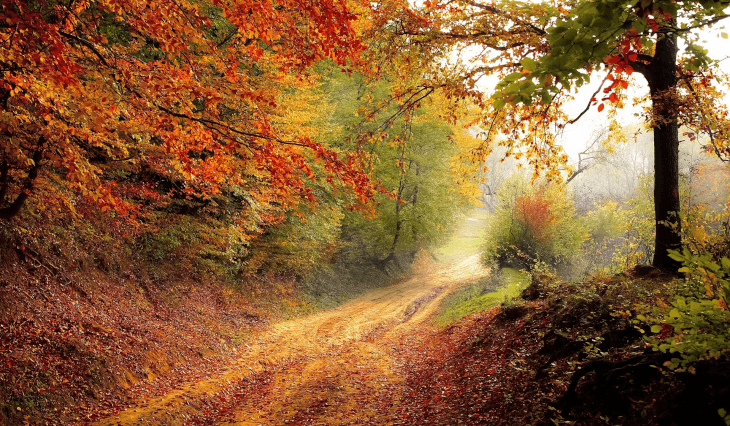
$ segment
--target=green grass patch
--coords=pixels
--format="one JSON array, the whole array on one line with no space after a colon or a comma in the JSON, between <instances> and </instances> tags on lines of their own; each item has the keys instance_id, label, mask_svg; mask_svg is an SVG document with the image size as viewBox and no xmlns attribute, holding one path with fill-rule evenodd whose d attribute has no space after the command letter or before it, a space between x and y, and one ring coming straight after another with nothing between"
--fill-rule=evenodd
<instances>
[{"instance_id":1,"label":"green grass patch","mask_svg":"<svg viewBox=\"0 0 730 426\"><path fill-rule=\"evenodd\" d=\"M448 261L460 256L467 256L479 253L480 251L480 246L484 240L478 236L470 237L456 236L451 238L447 244L435 250L435 254L440 261Z\"/></svg>"},{"instance_id":2,"label":"green grass patch","mask_svg":"<svg viewBox=\"0 0 730 426\"><path fill-rule=\"evenodd\" d=\"M515 297L529 284L530 278L527 273L509 268L502 268L501 270L483 279L469 285L445 299L442 303L441 309L434 321L437 325L446 326L451 324L468 315L490 308Z\"/></svg>"},{"instance_id":3,"label":"green grass patch","mask_svg":"<svg viewBox=\"0 0 730 426\"><path fill-rule=\"evenodd\" d=\"M446 244L434 250L434 253L440 262L453 262L465 257L480 253L481 249L486 237L485 232L488 221L488 213L483 211L478 210L473 212L461 221L454 235L450 238Z\"/></svg>"}]
</instances>

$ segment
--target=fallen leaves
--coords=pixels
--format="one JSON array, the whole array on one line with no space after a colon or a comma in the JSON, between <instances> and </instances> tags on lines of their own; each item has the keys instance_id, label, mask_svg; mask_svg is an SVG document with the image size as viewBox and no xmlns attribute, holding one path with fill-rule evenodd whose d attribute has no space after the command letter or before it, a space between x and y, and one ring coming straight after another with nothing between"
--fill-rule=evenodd
<instances>
[{"instance_id":1,"label":"fallen leaves","mask_svg":"<svg viewBox=\"0 0 730 426\"><path fill-rule=\"evenodd\" d=\"M29 416L38 423L58 424L89 421L110 415L141 400L166 393L190 381L196 381L212 374L231 361L239 353L231 341L232 332L258 326L245 309L220 306L213 287L206 287L188 294L184 303L188 308L178 310L161 301L171 297L155 290L160 301L157 305L139 304L141 295L109 281L86 278L81 286L88 295L84 298L51 277L38 286L38 276L26 274L24 268L18 268L18 280L0 283L3 311L0 320L0 388L4 397L0 407L24 410L18 419L0 417L1 424L22 422L23 416ZM19 294L23 295L23 305L14 304Z\"/></svg>"}]
</instances>

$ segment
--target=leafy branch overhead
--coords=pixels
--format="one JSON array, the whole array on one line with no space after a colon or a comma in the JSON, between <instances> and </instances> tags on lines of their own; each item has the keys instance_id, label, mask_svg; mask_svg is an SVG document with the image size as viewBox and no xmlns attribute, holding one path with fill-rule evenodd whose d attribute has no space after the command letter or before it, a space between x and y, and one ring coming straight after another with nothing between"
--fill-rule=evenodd
<instances>
[{"instance_id":1,"label":"leafy branch overhead","mask_svg":"<svg viewBox=\"0 0 730 426\"><path fill-rule=\"evenodd\" d=\"M667 1L643 1L638 3L631 1L582 2L563 16L557 18L555 25L547 29L550 50L546 55L527 56L521 59L522 70L506 76L494 98L503 100L494 104L498 110L507 103L530 103L537 99L547 104L563 90L569 90L574 86L580 87L589 82L593 72L603 66L613 74L629 76L637 71L648 79L653 78L651 68L661 60L651 53L658 42L673 35L686 38L689 47L685 52L686 69L693 72L699 72L717 64L710 59L706 50L695 44L693 30L707 27L727 18L728 2L696 1L679 3ZM629 88L626 79L610 76L611 84L603 93L617 92L603 101L617 102L622 90ZM727 38L727 34L722 32L723 38Z\"/></svg>"}]
</instances>

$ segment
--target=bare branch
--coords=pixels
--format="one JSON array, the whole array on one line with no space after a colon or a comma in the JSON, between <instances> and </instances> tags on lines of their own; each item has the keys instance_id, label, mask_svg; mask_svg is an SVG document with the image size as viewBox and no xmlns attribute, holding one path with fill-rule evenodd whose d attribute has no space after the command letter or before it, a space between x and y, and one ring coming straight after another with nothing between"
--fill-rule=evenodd
<instances>
[{"instance_id":1,"label":"bare branch","mask_svg":"<svg viewBox=\"0 0 730 426\"><path fill-rule=\"evenodd\" d=\"M608 74L609 76L612 69L609 72L603 80L598 88L592 95L588 103L583 111L574 119L568 121L567 123L569 124L573 124L579 120L590 108L593 101L593 100L598 93L602 90L603 86L608 79Z\"/></svg>"}]
</instances>

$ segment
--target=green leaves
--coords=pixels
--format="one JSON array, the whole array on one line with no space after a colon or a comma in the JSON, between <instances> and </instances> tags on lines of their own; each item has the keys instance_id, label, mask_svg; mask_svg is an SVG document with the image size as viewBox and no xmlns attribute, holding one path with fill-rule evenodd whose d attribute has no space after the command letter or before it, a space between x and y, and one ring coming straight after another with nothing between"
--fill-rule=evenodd
<instances>
[{"instance_id":1,"label":"green leaves","mask_svg":"<svg viewBox=\"0 0 730 426\"><path fill-rule=\"evenodd\" d=\"M523 75L523 74L519 72L515 72L506 76L504 79L505 82L510 82L508 83L514 82L520 79Z\"/></svg>"},{"instance_id":2,"label":"green leaves","mask_svg":"<svg viewBox=\"0 0 730 426\"><path fill-rule=\"evenodd\" d=\"M524 69L531 72L535 72L536 68L536 62L532 59L528 57L524 57L526 58L522 59L521 63Z\"/></svg>"},{"instance_id":3,"label":"green leaves","mask_svg":"<svg viewBox=\"0 0 730 426\"><path fill-rule=\"evenodd\" d=\"M696 72L711 65L712 61L709 56L709 53L707 49L690 41L687 41L686 53L687 53L689 57L687 62L689 69Z\"/></svg>"},{"instance_id":4,"label":"green leaves","mask_svg":"<svg viewBox=\"0 0 730 426\"><path fill-rule=\"evenodd\" d=\"M726 279L730 274L730 259L722 258L719 264L713 260L709 253L695 254L686 248L681 252L671 250L669 255L672 259L682 262L684 266L679 270L687 274L686 288L676 296L669 311L665 312L655 309L656 319L664 316L664 320L655 319L656 324L651 327L652 332L658 333L662 331L662 324L670 325L674 331L674 335L663 338L648 337L647 340L659 351L679 354L682 358L675 358L666 365L672 369L685 368L692 362L710 358L714 358L726 353L730 353L730 314L727 303L730 299L730 282Z\"/></svg>"},{"instance_id":5,"label":"green leaves","mask_svg":"<svg viewBox=\"0 0 730 426\"><path fill-rule=\"evenodd\" d=\"M720 408L719 410L718 408L718 415L720 416L727 426L730 426L730 415L724 408Z\"/></svg>"},{"instance_id":6,"label":"green leaves","mask_svg":"<svg viewBox=\"0 0 730 426\"><path fill-rule=\"evenodd\" d=\"M547 87L542 80L537 86L525 84L521 86L514 85L515 82L525 83L534 77L549 75L556 76L564 89L569 89L573 83L579 87L588 80L587 67L595 69L612 50L624 32L630 30L622 27L631 25L632 21L626 11L629 2L608 0L599 2L591 1L581 3L575 7L570 15L561 20L554 26L547 29L547 35L550 45L550 53L537 60L525 57L520 61L525 72L508 74L499 86L505 89L505 93L517 95L509 99L511 103L523 103L528 105L536 98L547 104L558 89Z\"/></svg>"},{"instance_id":7,"label":"green leaves","mask_svg":"<svg viewBox=\"0 0 730 426\"><path fill-rule=\"evenodd\" d=\"M500 264L507 265L511 262L530 268L537 259L555 266L562 260L569 259L578 253L586 238L586 231L576 217L575 206L561 185L546 183L532 187L522 176L516 174L502 184L498 192L499 206L490 220L483 257L487 262L495 261Z\"/></svg>"}]
</instances>

